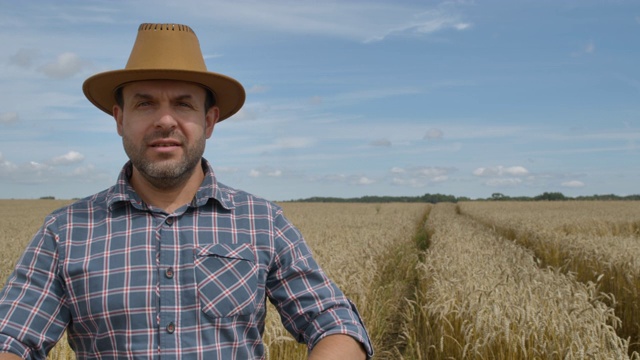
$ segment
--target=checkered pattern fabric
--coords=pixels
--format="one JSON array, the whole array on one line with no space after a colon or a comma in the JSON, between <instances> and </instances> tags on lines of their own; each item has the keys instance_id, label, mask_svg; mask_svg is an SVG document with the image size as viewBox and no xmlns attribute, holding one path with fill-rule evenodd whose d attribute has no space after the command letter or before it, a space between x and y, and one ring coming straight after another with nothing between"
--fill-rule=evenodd
<instances>
[{"instance_id":1,"label":"checkered pattern fabric","mask_svg":"<svg viewBox=\"0 0 640 360\"><path fill-rule=\"evenodd\" d=\"M26 358L44 359L66 329L70 343L78 359L259 359L265 356L262 340L267 298L275 305L287 330L299 341L311 347L324 336L339 333L351 335L372 352L370 341L355 307L326 276L315 262L301 234L285 217L278 205L218 183L208 162L203 160L206 177L192 202L170 214L144 204L128 183L132 164L125 165L116 184L111 188L52 213L28 246L0 295L0 351L8 351Z\"/></svg>"}]
</instances>

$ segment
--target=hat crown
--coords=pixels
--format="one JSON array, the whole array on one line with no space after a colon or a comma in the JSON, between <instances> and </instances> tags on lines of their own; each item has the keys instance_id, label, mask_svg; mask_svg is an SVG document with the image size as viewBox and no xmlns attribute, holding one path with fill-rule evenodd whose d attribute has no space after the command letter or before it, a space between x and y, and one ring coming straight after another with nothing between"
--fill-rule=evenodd
<instances>
[{"instance_id":1,"label":"hat crown","mask_svg":"<svg viewBox=\"0 0 640 360\"><path fill-rule=\"evenodd\" d=\"M196 71L207 71L207 69L198 40L194 32L189 26L177 24L156 24L144 23L139 26L136 40L125 68L129 70L140 69L164 69Z\"/></svg>"},{"instance_id":2,"label":"hat crown","mask_svg":"<svg viewBox=\"0 0 640 360\"><path fill-rule=\"evenodd\" d=\"M143 23L138 28L138 33L127 63L124 69L108 71L96 74L86 79L83 85L83 91L89 101L101 110L112 116L116 104L116 90L126 84L136 81L163 80L182 81L198 84L211 91L216 101L216 105L220 111L219 121L224 120L240 110L245 100L245 92L243 86L236 80L225 75L208 71L195 33L189 26L177 24L165 24Z\"/></svg>"}]
</instances>

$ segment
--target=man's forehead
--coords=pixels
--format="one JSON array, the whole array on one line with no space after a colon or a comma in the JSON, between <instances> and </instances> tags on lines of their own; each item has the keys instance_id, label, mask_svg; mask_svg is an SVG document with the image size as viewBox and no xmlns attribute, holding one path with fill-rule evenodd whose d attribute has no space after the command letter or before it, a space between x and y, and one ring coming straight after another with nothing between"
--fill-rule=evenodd
<instances>
[{"instance_id":1,"label":"man's forehead","mask_svg":"<svg viewBox=\"0 0 640 360\"><path fill-rule=\"evenodd\" d=\"M122 88L123 94L131 96L139 95L152 96L158 94L165 94L180 96L188 95L197 96L198 94L205 95L206 89L199 85L191 82L172 80L145 80L126 83Z\"/></svg>"}]
</instances>

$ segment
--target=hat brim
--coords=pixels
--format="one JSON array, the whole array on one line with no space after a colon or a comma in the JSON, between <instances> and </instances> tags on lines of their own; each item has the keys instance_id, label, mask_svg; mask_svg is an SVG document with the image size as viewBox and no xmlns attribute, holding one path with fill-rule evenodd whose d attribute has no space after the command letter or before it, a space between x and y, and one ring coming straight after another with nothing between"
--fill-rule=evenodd
<instances>
[{"instance_id":1,"label":"hat brim","mask_svg":"<svg viewBox=\"0 0 640 360\"><path fill-rule=\"evenodd\" d=\"M124 69L104 72L92 76L83 83L83 91L88 100L101 110L110 115L114 114L111 109L116 105L115 94L116 89L130 82L150 80L173 80L197 83L212 91L220 111L219 122L233 115L243 106L246 94L241 84L234 79L219 73L182 70L145 69L129 70Z\"/></svg>"}]
</instances>

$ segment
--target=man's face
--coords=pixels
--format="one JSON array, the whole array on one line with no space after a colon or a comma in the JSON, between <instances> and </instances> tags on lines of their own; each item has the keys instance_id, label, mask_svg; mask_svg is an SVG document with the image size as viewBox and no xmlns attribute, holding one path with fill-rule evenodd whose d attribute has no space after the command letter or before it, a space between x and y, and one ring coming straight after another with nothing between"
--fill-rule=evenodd
<instances>
[{"instance_id":1,"label":"man's face","mask_svg":"<svg viewBox=\"0 0 640 360\"><path fill-rule=\"evenodd\" d=\"M215 124L219 117L219 109L215 106L205 112L204 108L206 93L204 88L189 82L161 80L135 82L128 84L122 89L123 107L115 106L113 112L117 124L118 134L122 136L124 148L134 167L148 182L159 188L168 188L177 186L185 182L192 175L199 164L205 148L205 141L211 136Z\"/></svg>"}]
</instances>

